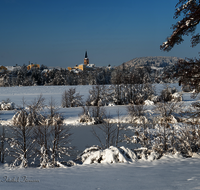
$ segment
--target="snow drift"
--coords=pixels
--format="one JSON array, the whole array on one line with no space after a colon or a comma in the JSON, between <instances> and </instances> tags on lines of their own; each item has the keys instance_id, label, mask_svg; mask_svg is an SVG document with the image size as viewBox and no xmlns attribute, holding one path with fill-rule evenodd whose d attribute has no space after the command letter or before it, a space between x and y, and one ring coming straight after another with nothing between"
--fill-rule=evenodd
<instances>
[{"instance_id":1,"label":"snow drift","mask_svg":"<svg viewBox=\"0 0 200 190\"><path fill-rule=\"evenodd\" d=\"M135 153L128 148L123 147L123 146L119 148L112 146L104 150L97 146L93 146L84 150L83 152L78 158L83 164L102 163L129 163L133 162L137 160L137 157Z\"/></svg>"}]
</instances>

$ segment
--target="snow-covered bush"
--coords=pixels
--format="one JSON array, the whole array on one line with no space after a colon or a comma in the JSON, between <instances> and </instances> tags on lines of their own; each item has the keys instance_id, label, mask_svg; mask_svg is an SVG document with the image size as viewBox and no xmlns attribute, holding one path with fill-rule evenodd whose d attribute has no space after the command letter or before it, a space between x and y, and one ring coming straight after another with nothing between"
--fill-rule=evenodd
<instances>
[{"instance_id":1,"label":"snow-covered bush","mask_svg":"<svg viewBox=\"0 0 200 190\"><path fill-rule=\"evenodd\" d=\"M40 154L41 154L40 159L40 168L49 168L50 166L50 164L48 156L47 151L44 145L41 147Z\"/></svg>"},{"instance_id":2,"label":"snow-covered bush","mask_svg":"<svg viewBox=\"0 0 200 190\"><path fill-rule=\"evenodd\" d=\"M131 123L135 123L139 124L142 123L146 123L147 121L146 117L144 116L145 114L144 115L145 111L145 106L143 105L138 105L130 104L127 108L128 113L131 119Z\"/></svg>"},{"instance_id":3,"label":"snow-covered bush","mask_svg":"<svg viewBox=\"0 0 200 190\"><path fill-rule=\"evenodd\" d=\"M148 99L156 104L158 101L159 103L161 99L160 96L151 95Z\"/></svg>"},{"instance_id":4,"label":"snow-covered bush","mask_svg":"<svg viewBox=\"0 0 200 190\"><path fill-rule=\"evenodd\" d=\"M172 115L167 116L166 118L160 117L154 117L154 122L157 123L161 124L165 122L168 123L177 123L177 122L176 118Z\"/></svg>"},{"instance_id":5,"label":"snow-covered bush","mask_svg":"<svg viewBox=\"0 0 200 190\"><path fill-rule=\"evenodd\" d=\"M0 109L3 110L14 110L15 108L15 104L12 102L7 102L9 103L3 102L1 102L0 105Z\"/></svg>"},{"instance_id":6,"label":"snow-covered bush","mask_svg":"<svg viewBox=\"0 0 200 190\"><path fill-rule=\"evenodd\" d=\"M154 125L156 126L149 126L144 132L144 128L142 125L138 125L137 128L134 129L135 135L130 137L125 136L125 140L129 143L134 143L141 144L141 148L135 149L134 150L136 153L139 159L149 159L149 157L152 153L153 152L157 155L157 159L161 158L161 157L167 153L169 153L176 154L177 152L181 154L186 157L191 156L196 152L200 151L200 130L199 126L195 126L187 124L175 123L169 123L165 128L162 123L158 124ZM129 129L133 130L133 128Z\"/></svg>"},{"instance_id":7,"label":"snow-covered bush","mask_svg":"<svg viewBox=\"0 0 200 190\"><path fill-rule=\"evenodd\" d=\"M93 89L89 90L89 96L87 100L86 101L86 105L89 106L103 106L108 105L111 100L111 96L112 94L111 90L108 86L102 85L95 85L97 86L92 86L92 88Z\"/></svg>"},{"instance_id":8,"label":"snow-covered bush","mask_svg":"<svg viewBox=\"0 0 200 190\"><path fill-rule=\"evenodd\" d=\"M76 107L84 105L83 104L82 97L83 96L78 93L76 93L76 88L70 88L70 90L69 88L67 92L66 89L62 95L62 107Z\"/></svg>"},{"instance_id":9,"label":"snow-covered bush","mask_svg":"<svg viewBox=\"0 0 200 190\"><path fill-rule=\"evenodd\" d=\"M179 92L178 93L176 88L170 88L167 86L166 88L161 91L160 98L159 96L160 101L166 102L170 101L174 101L178 102L182 101L182 96Z\"/></svg>"},{"instance_id":10,"label":"snow-covered bush","mask_svg":"<svg viewBox=\"0 0 200 190\"><path fill-rule=\"evenodd\" d=\"M91 117L90 112L90 107L88 106L83 106L82 109L83 109L82 114L80 114L79 122L80 121L82 123L92 123L93 124L94 123L94 119Z\"/></svg>"},{"instance_id":11,"label":"snow-covered bush","mask_svg":"<svg viewBox=\"0 0 200 190\"><path fill-rule=\"evenodd\" d=\"M96 147L91 147L86 149L80 156L79 154L78 160L80 160L83 164L102 163L128 163L133 162L137 160L137 157L134 152L127 148L123 147L123 146L119 148L112 146L108 147L110 148L104 149L104 150L100 148L95 146Z\"/></svg>"},{"instance_id":12,"label":"snow-covered bush","mask_svg":"<svg viewBox=\"0 0 200 190\"><path fill-rule=\"evenodd\" d=\"M104 107L98 106L91 106L93 107L87 106L83 106L82 109L83 109L81 114L79 116L79 120L81 123L94 124L100 124L104 122L105 115L105 111Z\"/></svg>"},{"instance_id":13,"label":"snow-covered bush","mask_svg":"<svg viewBox=\"0 0 200 190\"><path fill-rule=\"evenodd\" d=\"M171 95L172 97L171 101L175 101L178 102L182 101L182 95L181 94L176 92L177 93L175 93Z\"/></svg>"},{"instance_id":14,"label":"snow-covered bush","mask_svg":"<svg viewBox=\"0 0 200 190\"><path fill-rule=\"evenodd\" d=\"M26 126L31 126L42 125L43 121L44 121L44 117L41 114L37 113L34 114L25 109L20 109L22 110L17 111L13 117L12 118L13 125L22 125L22 124Z\"/></svg>"},{"instance_id":15,"label":"snow-covered bush","mask_svg":"<svg viewBox=\"0 0 200 190\"><path fill-rule=\"evenodd\" d=\"M154 102L149 100L145 100L144 103L144 105L154 105Z\"/></svg>"}]
</instances>

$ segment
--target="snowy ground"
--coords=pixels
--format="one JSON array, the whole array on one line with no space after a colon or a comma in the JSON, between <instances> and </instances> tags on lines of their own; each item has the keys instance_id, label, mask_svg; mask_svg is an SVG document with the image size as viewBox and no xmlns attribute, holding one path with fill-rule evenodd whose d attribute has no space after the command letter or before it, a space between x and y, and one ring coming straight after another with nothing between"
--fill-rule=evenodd
<instances>
[{"instance_id":1,"label":"snowy ground","mask_svg":"<svg viewBox=\"0 0 200 190\"><path fill-rule=\"evenodd\" d=\"M172 158L162 158L161 160L152 162L138 162L131 164L99 164L76 166L68 168L44 169L29 168L27 169L19 169L11 170L7 168L2 168L0 171L0 189L7 190L14 189L27 190L44 189L53 190L58 189L81 190L120 190L124 189L157 190L185 190L200 189L200 179L199 166L200 162L199 158L181 159L183 158ZM25 178L31 182L24 182Z\"/></svg>"},{"instance_id":2,"label":"snowy ground","mask_svg":"<svg viewBox=\"0 0 200 190\"><path fill-rule=\"evenodd\" d=\"M46 169L31 168L23 169L11 169L5 165L0 165L0 189L34 189L38 188L59 189L90 189L121 189L147 189L151 190L170 189L200 189L200 175L199 171L200 159L199 157L193 158L176 158L168 156L154 162L144 161L137 161L131 164L103 164L81 165L66 168ZM46 103L47 105L52 96L60 107L61 103L62 92L73 86L34 86L32 87L14 87L0 88L0 101L5 100L8 98L17 105L22 105L21 101L23 96L28 103L41 94L45 97ZM72 145L77 147L78 150L83 150L87 147L98 144L98 142L92 134L91 131L91 126L81 125L77 121L82 110L81 108L72 108L68 109L64 108L60 108L59 111L65 118L65 124L73 125L71 132L73 133L72 140ZM121 114L121 120L125 122L127 114L127 106L114 106L112 107L106 107L106 111L115 119L117 119L117 110L119 110ZM0 123L4 125L9 124L9 123L15 112L13 111L2 111L0 116L1 120ZM80 93L86 100L90 86L76 86L76 91ZM194 100L190 98L191 93L184 93L183 98L185 107L191 104ZM162 85L157 85L156 88L157 94L162 89ZM27 180L34 180L31 182L24 182L24 177L25 175ZM148 106L149 113L154 106ZM172 85L180 89L176 84Z\"/></svg>"}]
</instances>

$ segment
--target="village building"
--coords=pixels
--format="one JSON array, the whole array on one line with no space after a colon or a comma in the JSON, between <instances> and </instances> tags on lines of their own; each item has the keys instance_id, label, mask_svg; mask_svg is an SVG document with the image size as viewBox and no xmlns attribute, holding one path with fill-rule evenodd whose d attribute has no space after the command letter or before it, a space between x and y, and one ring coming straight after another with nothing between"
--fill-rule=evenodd
<instances>
[{"instance_id":1,"label":"village building","mask_svg":"<svg viewBox=\"0 0 200 190\"><path fill-rule=\"evenodd\" d=\"M34 64L32 63L27 66L27 70L31 70L31 68L40 68L40 65L38 64Z\"/></svg>"},{"instance_id":2,"label":"village building","mask_svg":"<svg viewBox=\"0 0 200 190\"><path fill-rule=\"evenodd\" d=\"M7 70L8 69L4 66L0 66L0 74L5 74Z\"/></svg>"}]
</instances>

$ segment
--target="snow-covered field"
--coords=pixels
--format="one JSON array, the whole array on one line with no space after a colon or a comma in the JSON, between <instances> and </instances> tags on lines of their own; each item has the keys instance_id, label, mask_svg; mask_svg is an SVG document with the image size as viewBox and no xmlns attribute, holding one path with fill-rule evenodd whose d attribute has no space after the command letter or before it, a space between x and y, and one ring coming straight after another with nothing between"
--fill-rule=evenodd
<instances>
[{"instance_id":1,"label":"snow-covered field","mask_svg":"<svg viewBox=\"0 0 200 190\"><path fill-rule=\"evenodd\" d=\"M150 162L151 161L138 160L132 163L114 164L102 164L80 165L65 168L43 169L36 168L16 169L11 169L6 165L0 165L0 189L34 189L38 188L57 189L92 189L146 189L158 190L163 189L200 189L200 171L199 167L200 163L200 157L197 155L191 158L186 158L175 156L165 156L158 160ZM82 125L77 121L83 108L61 108L61 98L64 91L72 87L73 86L34 86L30 87L0 87L0 101L5 100L8 98L18 106L22 106L22 97L29 103L42 94L47 105L52 97L60 108L59 111L65 119L64 122L67 125L72 125L72 145L82 151L86 148L99 143L95 137L91 134L91 126L86 125ZM127 113L127 106L106 106L106 112L110 114L114 120L117 120L117 111L120 110L120 117L121 121L126 121ZM15 112L13 111L1 111L0 119L1 125L8 125ZM91 86L76 86L76 91L83 95L85 100L87 98L89 89L91 89ZM184 93L183 96L184 104L184 108L190 105L194 100L190 98L191 93ZM156 85L156 92L159 93L163 87L162 85ZM149 113L154 106L150 105L146 107ZM175 86L180 89L177 84L171 86ZM131 148L132 145L126 145Z\"/></svg>"},{"instance_id":2,"label":"snow-covered field","mask_svg":"<svg viewBox=\"0 0 200 190\"><path fill-rule=\"evenodd\" d=\"M26 190L44 189L53 190L59 189L80 190L120 190L124 189L157 190L195 190L200 189L200 174L199 170L200 158L190 158L186 159L165 157L160 160L152 162L136 162L132 164L103 164L83 165L65 168L47 169L28 168L26 169L17 169L11 170L5 167L1 167L0 174L0 189L7 190L15 189Z\"/></svg>"}]
</instances>

